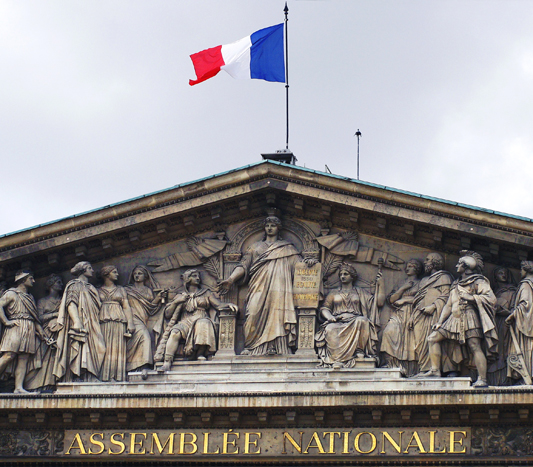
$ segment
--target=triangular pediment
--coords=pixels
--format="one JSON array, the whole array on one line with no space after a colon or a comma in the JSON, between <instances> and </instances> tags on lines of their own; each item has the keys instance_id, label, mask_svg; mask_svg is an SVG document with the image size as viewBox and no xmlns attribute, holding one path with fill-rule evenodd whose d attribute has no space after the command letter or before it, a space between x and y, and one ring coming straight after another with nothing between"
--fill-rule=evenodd
<instances>
[{"instance_id":1,"label":"triangular pediment","mask_svg":"<svg viewBox=\"0 0 533 467\"><path fill-rule=\"evenodd\" d=\"M314 224L317 236L321 231L350 230L385 241L390 241L454 256L462 249L475 249L489 262L515 268L519 267L520 261L528 258L533 247L533 225L531 220L388 188L285 164L266 161L85 213L7 235L0 239L0 259L4 278L11 279L16 269L31 268L39 278L53 272L68 270L81 259L97 263L181 240L193 236L223 237L229 225L255 220L274 212L284 218L298 219Z\"/></svg>"}]
</instances>

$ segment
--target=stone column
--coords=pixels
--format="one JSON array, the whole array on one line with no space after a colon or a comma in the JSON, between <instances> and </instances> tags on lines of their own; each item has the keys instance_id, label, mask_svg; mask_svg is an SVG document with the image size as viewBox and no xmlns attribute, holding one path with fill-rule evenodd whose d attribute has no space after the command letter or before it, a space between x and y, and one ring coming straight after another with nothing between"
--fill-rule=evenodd
<instances>
[{"instance_id":1,"label":"stone column","mask_svg":"<svg viewBox=\"0 0 533 467\"><path fill-rule=\"evenodd\" d=\"M236 314L229 310L219 311L219 336L218 349L215 357L226 358L235 356ZM240 252L228 252L223 254L223 274L221 279L226 280L238 264L242 256ZM237 303L238 299L238 288L234 285L227 295L220 298L225 302Z\"/></svg>"},{"instance_id":2,"label":"stone column","mask_svg":"<svg viewBox=\"0 0 533 467\"><path fill-rule=\"evenodd\" d=\"M220 312L219 313L219 338L218 349L215 357L231 357L235 356L235 340L236 318L236 314L230 310L225 310Z\"/></svg>"},{"instance_id":3,"label":"stone column","mask_svg":"<svg viewBox=\"0 0 533 467\"><path fill-rule=\"evenodd\" d=\"M316 309L312 308L301 308L297 310L298 312L298 346L296 355L305 356L316 356L315 345L315 338Z\"/></svg>"}]
</instances>

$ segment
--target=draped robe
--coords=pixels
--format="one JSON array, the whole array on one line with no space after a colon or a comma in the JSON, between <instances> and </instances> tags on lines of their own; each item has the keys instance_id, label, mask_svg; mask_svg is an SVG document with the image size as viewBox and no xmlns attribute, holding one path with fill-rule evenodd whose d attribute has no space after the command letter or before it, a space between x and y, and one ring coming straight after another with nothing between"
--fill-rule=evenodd
<instances>
[{"instance_id":1,"label":"draped robe","mask_svg":"<svg viewBox=\"0 0 533 467\"><path fill-rule=\"evenodd\" d=\"M515 301L515 305L513 309L515 320L514 325L519 346L522 351L527 369L531 377L533 369L533 282L529 279L525 279L520 282ZM510 377L515 376L510 367L507 372ZM510 349L510 353L516 353L513 345Z\"/></svg>"},{"instance_id":2,"label":"draped robe","mask_svg":"<svg viewBox=\"0 0 533 467\"><path fill-rule=\"evenodd\" d=\"M448 356L452 362L457 365L468 357L467 346L462 343L462 338L466 340L472 337L478 337L482 340L483 350L489 362L495 361L498 355L498 339L494 315L497 300L490 286L489 280L481 274L473 274L464 278L457 279L452 285L449 298L446 306L451 307L451 313L438 331L453 343L453 348ZM461 299L459 295L459 287L463 288L475 298L473 303Z\"/></svg>"},{"instance_id":3,"label":"draped robe","mask_svg":"<svg viewBox=\"0 0 533 467\"><path fill-rule=\"evenodd\" d=\"M101 329L99 319L99 313L101 305L97 290L90 284L79 279L75 279L67 283L59 310L58 323L61 328L58 335L56 359L53 373L58 380L71 381L82 376L85 372L89 373L87 379L96 380L99 376L106 350L105 342ZM86 337L81 339L74 335L69 335L72 325L68 310L68 305L73 302L78 306L78 312L84 328L88 331Z\"/></svg>"},{"instance_id":4,"label":"draped robe","mask_svg":"<svg viewBox=\"0 0 533 467\"><path fill-rule=\"evenodd\" d=\"M416 362L414 334L413 330L408 329L408 323L412 316L413 308L413 304L409 302L399 306L391 302L393 312L382 334L381 351L392 357L390 364L399 365L404 371L407 376L415 375L418 371L418 367L415 362ZM414 280L414 285L403 292L401 298L413 297L418 293L420 282ZM389 304L393 294L398 290L400 286L396 286L394 290L388 297Z\"/></svg>"},{"instance_id":5,"label":"draped robe","mask_svg":"<svg viewBox=\"0 0 533 467\"><path fill-rule=\"evenodd\" d=\"M137 288L131 284L125 287L128 296L128 300L132 311L135 330L132 336L127 342L127 371L131 371L146 365L153 365L153 358L156 339L155 334L160 335L160 329L155 329L151 326L153 319L150 319L161 311L161 304L153 304L154 296L152 289L148 287Z\"/></svg>"},{"instance_id":6,"label":"draped robe","mask_svg":"<svg viewBox=\"0 0 533 467\"><path fill-rule=\"evenodd\" d=\"M449 297L451 284L453 280L453 276L449 272L441 270L423 278L420 282L419 288L415 296L413 304L413 337L415 348L415 356L418 363L419 371L424 372L430 370L431 364L429 357L429 345L427 340L432 331L432 327L438 320L442 310ZM429 315L422 312L421 309L427 307L434 304L436 308L433 314Z\"/></svg>"},{"instance_id":7,"label":"draped robe","mask_svg":"<svg viewBox=\"0 0 533 467\"><path fill-rule=\"evenodd\" d=\"M245 254L241 264L246 273L245 280L249 280L249 286L246 301L246 317L244 325L245 348L253 354L266 354L268 342L274 342L278 353L291 353L289 348L296 344L296 314L293 301L293 279L294 265L301 259L295 247L289 242L279 239L271 244L264 242L258 242L252 245Z\"/></svg>"},{"instance_id":8,"label":"draped robe","mask_svg":"<svg viewBox=\"0 0 533 467\"><path fill-rule=\"evenodd\" d=\"M507 382L507 359L511 342L509 327L505 322L513 305L515 297L517 293L517 287L513 285L506 285L495 291L497 301L495 319L498 336L498 359L493 362L488 366L487 373L488 382L490 386L505 386Z\"/></svg>"},{"instance_id":9,"label":"draped robe","mask_svg":"<svg viewBox=\"0 0 533 467\"><path fill-rule=\"evenodd\" d=\"M355 365L354 356L358 350L363 351L366 356L375 356L378 338L376 327L379 318L374 303L375 297L357 286L348 291L338 290L328 294L321 308L329 311L339 321L333 322L327 322L322 324L315 336L319 356L325 365L330 365L341 362L346 368Z\"/></svg>"}]
</instances>

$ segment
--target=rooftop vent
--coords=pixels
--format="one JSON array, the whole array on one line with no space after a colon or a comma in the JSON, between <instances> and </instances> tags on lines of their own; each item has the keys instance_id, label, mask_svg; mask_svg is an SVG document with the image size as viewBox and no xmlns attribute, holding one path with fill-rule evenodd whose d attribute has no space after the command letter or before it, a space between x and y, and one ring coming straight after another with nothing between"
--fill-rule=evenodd
<instances>
[{"instance_id":1,"label":"rooftop vent","mask_svg":"<svg viewBox=\"0 0 533 467\"><path fill-rule=\"evenodd\" d=\"M297 159L291 151L287 149L282 149L284 150L279 150L274 153L261 154L264 160L270 160L278 162L287 163L285 164L295 165Z\"/></svg>"}]
</instances>

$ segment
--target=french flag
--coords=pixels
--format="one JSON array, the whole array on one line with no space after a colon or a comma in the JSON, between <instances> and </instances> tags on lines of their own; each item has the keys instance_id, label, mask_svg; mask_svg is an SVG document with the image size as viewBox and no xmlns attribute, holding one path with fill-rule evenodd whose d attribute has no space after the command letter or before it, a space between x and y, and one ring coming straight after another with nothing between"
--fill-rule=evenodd
<instances>
[{"instance_id":1,"label":"french flag","mask_svg":"<svg viewBox=\"0 0 533 467\"><path fill-rule=\"evenodd\" d=\"M227 45L213 47L191 55L191 57L197 78L196 80L189 80L190 86L195 85L215 76L220 70L224 70L236 79L261 79L273 82L285 82L284 43L283 23L257 31L242 39Z\"/></svg>"}]
</instances>

